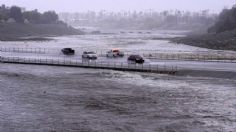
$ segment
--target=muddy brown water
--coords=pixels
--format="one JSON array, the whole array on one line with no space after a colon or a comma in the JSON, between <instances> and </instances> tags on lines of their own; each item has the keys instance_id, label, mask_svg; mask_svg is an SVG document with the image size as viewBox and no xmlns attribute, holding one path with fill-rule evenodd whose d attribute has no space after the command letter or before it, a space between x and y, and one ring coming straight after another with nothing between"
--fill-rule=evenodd
<instances>
[{"instance_id":1,"label":"muddy brown water","mask_svg":"<svg viewBox=\"0 0 236 132\"><path fill-rule=\"evenodd\" d=\"M3 132L96 132L206 132L234 132L236 129L236 81L232 79L178 76L161 75L148 73L122 72L107 70L98 70L75 68L40 66L5 64L0 64L0 131Z\"/></svg>"}]
</instances>

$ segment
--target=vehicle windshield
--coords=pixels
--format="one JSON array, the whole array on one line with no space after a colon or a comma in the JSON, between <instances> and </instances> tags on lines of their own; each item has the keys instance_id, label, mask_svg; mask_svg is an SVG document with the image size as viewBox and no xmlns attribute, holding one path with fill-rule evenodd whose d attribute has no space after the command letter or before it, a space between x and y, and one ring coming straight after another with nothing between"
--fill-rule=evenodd
<instances>
[{"instance_id":1,"label":"vehicle windshield","mask_svg":"<svg viewBox=\"0 0 236 132\"><path fill-rule=\"evenodd\" d=\"M138 58L143 58L139 55L134 55L131 57Z\"/></svg>"},{"instance_id":2,"label":"vehicle windshield","mask_svg":"<svg viewBox=\"0 0 236 132\"><path fill-rule=\"evenodd\" d=\"M70 48L64 48L64 50L73 50Z\"/></svg>"},{"instance_id":3,"label":"vehicle windshield","mask_svg":"<svg viewBox=\"0 0 236 132\"><path fill-rule=\"evenodd\" d=\"M97 54L94 52L86 52L86 54Z\"/></svg>"},{"instance_id":4,"label":"vehicle windshield","mask_svg":"<svg viewBox=\"0 0 236 132\"><path fill-rule=\"evenodd\" d=\"M113 52L119 52L119 50L113 50Z\"/></svg>"}]
</instances>

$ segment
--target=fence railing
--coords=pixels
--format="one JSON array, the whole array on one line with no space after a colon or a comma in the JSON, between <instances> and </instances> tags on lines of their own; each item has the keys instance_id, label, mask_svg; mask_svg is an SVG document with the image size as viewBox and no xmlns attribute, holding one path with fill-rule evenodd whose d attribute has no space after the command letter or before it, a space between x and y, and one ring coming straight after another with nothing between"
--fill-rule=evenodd
<instances>
[{"instance_id":1,"label":"fence railing","mask_svg":"<svg viewBox=\"0 0 236 132\"><path fill-rule=\"evenodd\" d=\"M191 53L187 54L188 53L182 54L173 54L159 53L155 53L153 54L144 54L143 56L146 58L152 59L167 60L183 60L200 61L206 61L223 62L236 62L236 54L235 56L233 55L215 55L199 54L189 54Z\"/></svg>"},{"instance_id":2,"label":"fence railing","mask_svg":"<svg viewBox=\"0 0 236 132\"><path fill-rule=\"evenodd\" d=\"M123 55L128 56L132 54L138 54L143 56L146 58L150 59L169 60L182 60L201 61L206 61L225 62L236 62L236 52L234 53L226 54L222 54L222 52L208 53L210 52L204 51L193 52L187 51L183 51L165 52L157 50L142 50L144 51L136 50L131 51L125 50L124 49L125 54ZM53 54L57 55L61 53L62 54L60 49L56 49L38 48L29 48L9 47L0 47L0 51L3 52L25 53L44 54ZM99 57L106 57L107 50L103 49L105 50L95 50L95 51ZM82 55L83 51L81 48L80 50L76 50L76 55Z\"/></svg>"},{"instance_id":3,"label":"fence railing","mask_svg":"<svg viewBox=\"0 0 236 132\"><path fill-rule=\"evenodd\" d=\"M46 65L63 66L68 66L79 67L88 68L105 69L109 69L123 71L128 71L147 72L160 73L171 74L175 74L178 70L176 66L155 65L149 64L136 64L122 63L112 62L114 63L109 62L105 62L89 61L81 61L83 62L73 59L65 59L58 58L58 59L38 58L34 58L16 57L1 57L0 60L1 62L6 63L11 63L30 64Z\"/></svg>"},{"instance_id":4,"label":"fence railing","mask_svg":"<svg viewBox=\"0 0 236 132\"><path fill-rule=\"evenodd\" d=\"M45 48L22 48L16 47L18 48L12 47L0 47L0 51L3 52L7 52L22 53L28 53L43 54L50 53L50 50Z\"/></svg>"}]
</instances>

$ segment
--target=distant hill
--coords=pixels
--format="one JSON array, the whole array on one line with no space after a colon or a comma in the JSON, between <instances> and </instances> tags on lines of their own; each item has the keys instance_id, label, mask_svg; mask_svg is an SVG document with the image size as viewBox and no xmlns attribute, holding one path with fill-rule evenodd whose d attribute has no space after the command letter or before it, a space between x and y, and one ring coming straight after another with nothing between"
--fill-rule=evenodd
<instances>
[{"instance_id":1,"label":"distant hill","mask_svg":"<svg viewBox=\"0 0 236 132\"><path fill-rule=\"evenodd\" d=\"M230 31L236 29L236 7L231 8L233 9L224 9L220 14L218 20L215 24L215 25L210 28L209 28L208 32L211 33L219 33L227 31Z\"/></svg>"},{"instance_id":2,"label":"distant hill","mask_svg":"<svg viewBox=\"0 0 236 132\"><path fill-rule=\"evenodd\" d=\"M186 37L176 38L175 37L172 41L179 43L182 43L187 44L193 46L201 47L206 48L218 50L232 50L236 51L236 28L235 30L227 31L221 33L213 34L194 35L190 35Z\"/></svg>"},{"instance_id":3,"label":"distant hill","mask_svg":"<svg viewBox=\"0 0 236 132\"><path fill-rule=\"evenodd\" d=\"M28 11L24 10L23 11L21 7L14 6L10 7L4 5L0 6L0 40L5 41L26 40L41 40L46 39L42 37L65 35L74 35L83 34L83 32L73 28L69 26L63 22L58 19L58 16L56 12L52 11L47 11L43 13L38 12L36 8L36 10Z\"/></svg>"},{"instance_id":4,"label":"distant hill","mask_svg":"<svg viewBox=\"0 0 236 132\"><path fill-rule=\"evenodd\" d=\"M190 45L195 46L213 49L218 50L232 50L236 51L236 8L234 7L231 9L224 9L220 14L218 20L215 24L215 25L209 28L207 34L193 35L188 35L187 37L179 38L174 38L173 41L178 43L182 43Z\"/></svg>"},{"instance_id":5,"label":"distant hill","mask_svg":"<svg viewBox=\"0 0 236 132\"><path fill-rule=\"evenodd\" d=\"M11 24L0 24L0 40L3 41L9 41L22 40L23 37L34 38L38 38L52 36L71 35L79 35L84 34L82 31L75 29L64 24L25 24L13 23Z\"/></svg>"}]
</instances>

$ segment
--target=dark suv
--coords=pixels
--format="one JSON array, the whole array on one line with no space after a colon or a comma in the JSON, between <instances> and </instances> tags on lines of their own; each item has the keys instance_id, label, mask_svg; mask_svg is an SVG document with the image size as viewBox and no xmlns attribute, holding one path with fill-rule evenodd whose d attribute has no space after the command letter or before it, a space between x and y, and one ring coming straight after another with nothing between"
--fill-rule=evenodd
<instances>
[{"instance_id":1,"label":"dark suv","mask_svg":"<svg viewBox=\"0 0 236 132\"><path fill-rule=\"evenodd\" d=\"M144 58L139 55L131 55L128 57L128 61L134 62L137 63L142 64L146 61L143 59Z\"/></svg>"},{"instance_id":2,"label":"dark suv","mask_svg":"<svg viewBox=\"0 0 236 132\"><path fill-rule=\"evenodd\" d=\"M61 50L63 54L68 55L74 55L75 54L75 50L74 50L71 48L64 48Z\"/></svg>"}]
</instances>

